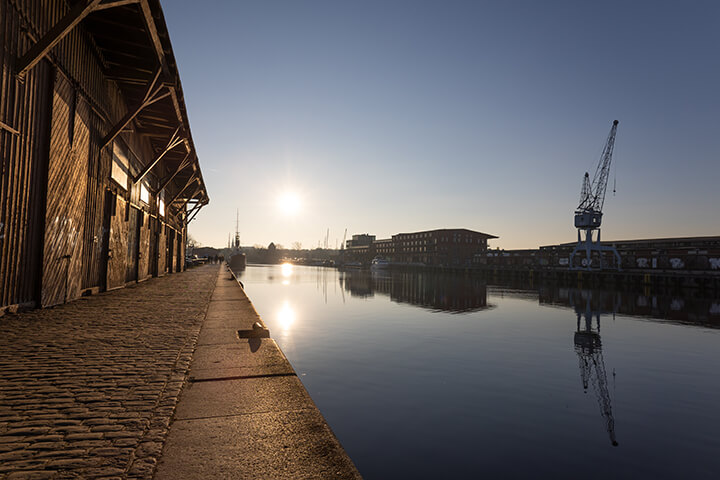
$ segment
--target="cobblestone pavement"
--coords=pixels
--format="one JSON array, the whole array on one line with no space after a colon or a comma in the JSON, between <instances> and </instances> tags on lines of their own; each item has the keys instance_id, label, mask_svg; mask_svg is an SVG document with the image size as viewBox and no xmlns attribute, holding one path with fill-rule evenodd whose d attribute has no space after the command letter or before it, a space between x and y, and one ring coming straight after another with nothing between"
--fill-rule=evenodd
<instances>
[{"instance_id":1,"label":"cobblestone pavement","mask_svg":"<svg viewBox=\"0 0 720 480\"><path fill-rule=\"evenodd\" d=\"M218 265L209 265L147 281L119 290L85 298L53 308L0 317L0 479L91 478L151 478L165 438L218 274Z\"/></svg>"}]
</instances>

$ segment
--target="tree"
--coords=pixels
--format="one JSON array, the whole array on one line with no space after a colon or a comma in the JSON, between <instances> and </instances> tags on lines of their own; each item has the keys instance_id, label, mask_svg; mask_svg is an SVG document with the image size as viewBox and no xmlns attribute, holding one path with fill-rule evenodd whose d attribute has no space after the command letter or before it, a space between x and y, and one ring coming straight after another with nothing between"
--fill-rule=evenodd
<instances>
[{"instance_id":1,"label":"tree","mask_svg":"<svg viewBox=\"0 0 720 480\"><path fill-rule=\"evenodd\" d=\"M292 249L295 250L302 250L302 243L298 241L296 241L292 243Z\"/></svg>"},{"instance_id":2,"label":"tree","mask_svg":"<svg viewBox=\"0 0 720 480\"><path fill-rule=\"evenodd\" d=\"M201 243L196 240L192 235L188 234L186 238L186 250L191 251L195 248L202 247Z\"/></svg>"}]
</instances>

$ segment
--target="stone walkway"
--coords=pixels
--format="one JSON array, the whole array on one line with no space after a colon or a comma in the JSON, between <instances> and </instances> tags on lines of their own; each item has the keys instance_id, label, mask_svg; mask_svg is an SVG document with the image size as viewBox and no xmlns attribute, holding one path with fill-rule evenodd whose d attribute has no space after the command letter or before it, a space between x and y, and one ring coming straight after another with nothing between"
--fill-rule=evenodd
<instances>
[{"instance_id":1,"label":"stone walkway","mask_svg":"<svg viewBox=\"0 0 720 480\"><path fill-rule=\"evenodd\" d=\"M81 299L59 307L0 317L0 479L91 478L152 478L189 365L198 336L218 275L218 265L209 265L155 279L119 290Z\"/></svg>"},{"instance_id":2,"label":"stone walkway","mask_svg":"<svg viewBox=\"0 0 720 480\"><path fill-rule=\"evenodd\" d=\"M360 474L314 403L285 356L272 338L265 338L269 333L245 292L228 272L220 271L191 363L189 378L180 397L155 476L155 480L198 479L360 479Z\"/></svg>"}]
</instances>

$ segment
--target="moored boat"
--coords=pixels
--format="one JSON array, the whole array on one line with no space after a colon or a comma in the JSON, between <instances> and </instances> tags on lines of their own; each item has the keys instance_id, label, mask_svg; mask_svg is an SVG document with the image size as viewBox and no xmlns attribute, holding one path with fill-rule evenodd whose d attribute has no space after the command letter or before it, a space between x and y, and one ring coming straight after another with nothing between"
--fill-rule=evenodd
<instances>
[{"instance_id":1,"label":"moored boat","mask_svg":"<svg viewBox=\"0 0 720 480\"><path fill-rule=\"evenodd\" d=\"M376 270L378 270L385 269L389 267L389 263L386 259L379 257L377 257L372 260L371 265L371 269Z\"/></svg>"}]
</instances>

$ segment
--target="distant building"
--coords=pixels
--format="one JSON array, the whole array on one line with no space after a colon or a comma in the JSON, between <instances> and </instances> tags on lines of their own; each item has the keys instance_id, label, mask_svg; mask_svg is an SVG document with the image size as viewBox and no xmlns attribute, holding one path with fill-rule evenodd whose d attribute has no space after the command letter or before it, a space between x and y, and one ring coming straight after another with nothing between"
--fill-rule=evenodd
<instances>
[{"instance_id":1,"label":"distant building","mask_svg":"<svg viewBox=\"0 0 720 480\"><path fill-rule=\"evenodd\" d=\"M383 257L392 263L434 266L469 266L476 255L481 254L487 250L487 241L499 237L466 229L438 229L436 230L396 234L389 239L375 240L375 236L365 234L353 236L353 240L348 241L345 257L345 262L355 262L368 263L376 256Z\"/></svg>"},{"instance_id":2,"label":"distant building","mask_svg":"<svg viewBox=\"0 0 720 480\"><path fill-rule=\"evenodd\" d=\"M352 236L352 239L346 241L346 248L361 246L369 246L375 241L376 237L375 235L371 235L367 234L357 234Z\"/></svg>"},{"instance_id":3,"label":"distant building","mask_svg":"<svg viewBox=\"0 0 720 480\"><path fill-rule=\"evenodd\" d=\"M428 231L396 234L392 238L395 250L391 260L400 263L415 263L433 266L469 266L474 256L487 250L487 240L499 237L466 229L440 229Z\"/></svg>"},{"instance_id":4,"label":"distant building","mask_svg":"<svg viewBox=\"0 0 720 480\"><path fill-rule=\"evenodd\" d=\"M376 255L380 256L387 259L394 258L395 254L395 244L392 238L390 239L383 239L374 241L375 251Z\"/></svg>"},{"instance_id":5,"label":"distant building","mask_svg":"<svg viewBox=\"0 0 720 480\"><path fill-rule=\"evenodd\" d=\"M639 270L682 270L699 272L706 271L720 271L720 236L707 236L703 237L688 237L603 241L602 244L615 246L623 260L621 266L624 271ZM570 255L576 243L572 242L558 245L541 246L537 249L509 250L493 250L475 256L474 263L481 267L494 268L498 267L518 269L551 268L568 268ZM579 265L584 259L583 255L577 254L574 264ZM594 256L591 261L593 266L599 267L598 257ZM608 254L604 261L609 265L612 260Z\"/></svg>"}]
</instances>

